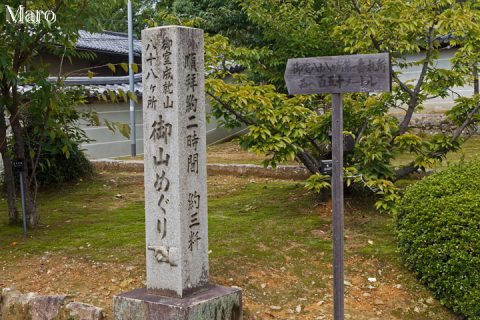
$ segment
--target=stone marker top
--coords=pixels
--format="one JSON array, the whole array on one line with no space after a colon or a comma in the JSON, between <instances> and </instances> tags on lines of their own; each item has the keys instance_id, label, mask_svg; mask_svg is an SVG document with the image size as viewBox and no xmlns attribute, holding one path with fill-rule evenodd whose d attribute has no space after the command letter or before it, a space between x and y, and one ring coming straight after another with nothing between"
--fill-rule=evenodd
<instances>
[{"instance_id":1,"label":"stone marker top","mask_svg":"<svg viewBox=\"0 0 480 320\"><path fill-rule=\"evenodd\" d=\"M142 30L142 73L144 89L143 109L144 118L146 241L147 269L147 290L163 295L182 297L208 284L208 247L206 161L206 144L203 31L199 29L174 26L166 26Z\"/></svg>"}]
</instances>

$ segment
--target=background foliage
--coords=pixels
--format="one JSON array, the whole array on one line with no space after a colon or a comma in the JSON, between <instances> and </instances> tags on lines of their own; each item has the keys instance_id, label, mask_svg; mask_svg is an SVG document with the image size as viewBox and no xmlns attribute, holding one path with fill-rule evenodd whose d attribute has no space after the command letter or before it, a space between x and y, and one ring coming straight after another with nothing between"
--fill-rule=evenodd
<instances>
[{"instance_id":1,"label":"background foliage","mask_svg":"<svg viewBox=\"0 0 480 320\"><path fill-rule=\"evenodd\" d=\"M92 173L92 168L81 148L81 144L90 142L85 133L80 127L79 122L82 120L91 123L98 123L96 112L82 111L77 107L86 102L83 90L76 88L65 88L58 84L45 83L41 88L28 95L30 105L27 112L23 115L25 148L30 160L29 175L34 181L35 185L48 185L70 181L84 177ZM51 104L48 109L43 108L47 104ZM49 113L46 117L45 112Z\"/></svg>"},{"instance_id":2,"label":"background foliage","mask_svg":"<svg viewBox=\"0 0 480 320\"><path fill-rule=\"evenodd\" d=\"M344 120L346 176L349 182L365 187L380 196L377 208L384 210L395 210L395 202L399 199L398 190L392 182L413 172L430 168L437 162L443 160L448 152L457 150L465 132L475 133L479 112L478 95L458 98L448 117L458 127L453 131L430 136L411 130L410 123L415 112L421 111L425 102L436 97L455 96L454 87L473 83L472 71L478 63L479 7L477 2L460 3L449 1L355 1L351 2L285 1L273 1L242 1L242 6L251 21L260 26L265 47L250 49L251 60L242 76L229 74L236 80L232 83L223 82L225 74L213 74L207 82L207 91L211 96L215 116L224 118L227 126L234 126L240 123L248 125L250 130L242 139L242 144L249 149L270 155L270 160L264 164L274 166L293 157L304 164L314 176L307 182L310 189L317 190L329 186L319 168L322 159L331 159L330 138L331 109L329 96L291 97L284 94L283 73L287 58L307 56L326 55L342 51L355 53L390 52L394 67L391 71L394 82L392 94L353 94L344 96ZM224 40L226 44L222 51L214 51L212 65L222 65L227 61L236 61L241 53L238 48ZM458 46L451 69L441 68L435 63L442 49L449 46ZM413 153L415 160L400 168L393 166L392 161L399 153ZM421 68L417 79L400 80L399 74L408 67ZM420 58L416 61L406 61L408 54L417 54ZM400 111L403 115L394 117L390 111ZM208 46L207 51L216 49Z\"/></svg>"},{"instance_id":3,"label":"background foliage","mask_svg":"<svg viewBox=\"0 0 480 320\"><path fill-rule=\"evenodd\" d=\"M18 219L15 182L10 162L14 159L24 160L26 172L24 176L25 194L25 208L29 227L35 227L39 221L36 198L38 184L37 173L51 166L54 161L59 166L58 157L60 153L68 159L73 152L78 152L78 145L82 140L77 121L81 113L74 110L73 106L83 103L81 94L70 94L64 90L63 78L59 74L57 81L48 81L49 69L48 65L36 62L35 58L41 50L46 50L58 56L60 62L78 55L74 47L80 30L95 31L102 31L102 22L106 20L108 12L104 10L105 1L73 0L66 1L60 0L39 1L7 0L0 8L0 20L6 21L6 5L11 6L15 11L21 6L26 10L51 10L56 14L57 20L53 24L41 19L39 24L27 23L0 23L0 108L0 151L4 165L10 223L16 223ZM21 92L19 86L33 83L35 88L28 92ZM56 159L47 159L51 154ZM113 5L111 0L108 4Z\"/></svg>"}]
</instances>

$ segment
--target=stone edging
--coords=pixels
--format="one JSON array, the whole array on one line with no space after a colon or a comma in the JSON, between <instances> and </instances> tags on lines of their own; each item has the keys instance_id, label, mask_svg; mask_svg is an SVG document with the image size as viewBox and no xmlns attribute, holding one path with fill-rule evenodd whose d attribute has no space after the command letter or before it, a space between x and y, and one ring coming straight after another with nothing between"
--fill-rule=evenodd
<instances>
[{"instance_id":1,"label":"stone edging","mask_svg":"<svg viewBox=\"0 0 480 320\"><path fill-rule=\"evenodd\" d=\"M274 169L270 167L266 168L260 165L248 164L207 164L207 170L209 175L233 175L254 176L258 177L282 179L304 180L311 175L309 171L303 167L299 166L288 165L278 166ZM142 172L144 168L142 160L126 160L104 159L99 159L97 160L91 160L91 162L96 169L103 170L116 170Z\"/></svg>"},{"instance_id":2,"label":"stone edging","mask_svg":"<svg viewBox=\"0 0 480 320\"><path fill-rule=\"evenodd\" d=\"M23 294L13 289L8 288L4 288L1 293L0 298L0 320L12 319L53 320L103 320L105 317L103 309L87 304L72 301L65 295L55 295L43 296L33 292Z\"/></svg>"}]
</instances>

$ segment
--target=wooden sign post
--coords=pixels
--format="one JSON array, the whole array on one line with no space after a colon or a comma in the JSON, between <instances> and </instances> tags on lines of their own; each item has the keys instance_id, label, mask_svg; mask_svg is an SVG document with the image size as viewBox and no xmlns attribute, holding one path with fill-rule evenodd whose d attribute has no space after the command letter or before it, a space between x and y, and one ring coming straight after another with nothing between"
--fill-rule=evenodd
<instances>
[{"instance_id":1,"label":"wooden sign post","mask_svg":"<svg viewBox=\"0 0 480 320\"><path fill-rule=\"evenodd\" d=\"M391 72L390 58L388 53L374 54L288 59L284 78L286 82L289 94L313 94L332 93L332 162L333 166L332 175L333 228L334 313L334 320L344 320L344 197L343 174L343 124L342 93L355 92L391 92Z\"/></svg>"}]
</instances>

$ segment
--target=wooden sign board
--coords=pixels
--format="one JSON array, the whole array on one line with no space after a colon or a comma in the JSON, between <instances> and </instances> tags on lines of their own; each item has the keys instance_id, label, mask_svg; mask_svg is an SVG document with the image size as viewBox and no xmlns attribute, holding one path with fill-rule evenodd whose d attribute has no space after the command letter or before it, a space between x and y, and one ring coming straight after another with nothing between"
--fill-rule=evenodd
<instances>
[{"instance_id":1,"label":"wooden sign board","mask_svg":"<svg viewBox=\"0 0 480 320\"><path fill-rule=\"evenodd\" d=\"M289 94L313 94L332 93L332 160L323 160L320 169L323 174L331 174L332 178L333 240L334 320L344 320L344 218L343 145L343 126L342 93L357 92L378 92L391 91L391 68L390 57L388 53L321 57L289 59L284 76Z\"/></svg>"},{"instance_id":2,"label":"wooden sign board","mask_svg":"<svg viewBox=\"0 0 480 320\"><path fill-rule=\"evenodd\" d=\"M284 76L289 94L309 94L332 93L365 92L387 92L391 91L391 65L389 53L380 53L378 54L368 54L302 58L289 59Z\"/></svg>"},{"instance_id":3,"label":"wooden sign board","mask_svg":"<svg viewBox=\"0 0 480 320\"><path fill-rule=\"evenodd\" d=\"M11 162L14 170L16 172L24 172L24 161L19 159L16 159Z\"/></svg>"}]
</instances>

